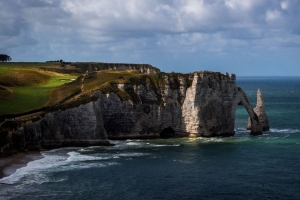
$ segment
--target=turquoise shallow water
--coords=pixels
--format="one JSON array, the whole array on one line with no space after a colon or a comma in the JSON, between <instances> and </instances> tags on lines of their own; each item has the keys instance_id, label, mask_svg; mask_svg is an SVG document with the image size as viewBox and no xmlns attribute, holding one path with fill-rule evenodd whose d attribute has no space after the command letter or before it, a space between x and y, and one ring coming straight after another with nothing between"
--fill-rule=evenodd
<instances>
[{"instance_id":1,"label":"turquoise shallow water","mask_svg":"<svg viewBox=\"0 0 300 200\"><path fill-rule=\"evenodd\" d=\"M259 137L251 137L245 128L247 124L247 114L244 108L239 107L236 113L236 136L228 138L213 138L140 140L112 141L118 145L111 147L65 148L42 152L45 158L31 162L25 167L18 170L15 174L0 180L0 199L300 199L300 193L300 78L284 78L272 77L262 78L245 77L237 79L237 84L245 90L251 102L255 105L257 88L260 87L263 93L271 127L271 131Z\"/></svg>"}]
</instances>

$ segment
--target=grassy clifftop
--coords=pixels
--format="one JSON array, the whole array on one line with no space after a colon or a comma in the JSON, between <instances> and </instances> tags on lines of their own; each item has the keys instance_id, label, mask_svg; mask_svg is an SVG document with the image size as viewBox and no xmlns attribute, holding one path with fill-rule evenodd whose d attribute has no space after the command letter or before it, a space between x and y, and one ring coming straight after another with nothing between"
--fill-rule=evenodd
<instances>
[{"instance_id":1,"label":"grassy clifftop","mask_svg":"<svg viewBox=\"0 0 300 200\"><path fill-rule=\"evenodd\" d=\"M184 78L188 86L192 84L192 74L185 75L178 73L162 73L159 69L147 64L102 63L58 63L52 62L50 63L0 63L0 119L16 117L38 112L42 112L46 113L58 109L65 109L89 102L94 91L99 90L105 94L113 92L117 94L121 100L131 100L135 103L147 101L140 97L130 88L122 89L118 88L118 84L141 85L145 85L155 92L158 98L157 102L146 102L161 104L160 94L157 89L165 84L165 76L171 77L173 83L169 85L172 89L179 89L179 77ZM206 76L226 76L219 73L211 72L196 72L201 74L205 73Z\"/></svg>"},{"instance_id":2,"label":"grassy clifftop","mask_svg":"<svg viewBox=\"0 0 300 200\"><path fill-rule=\"evenodd\" d=\"M205 72L196 72L192 74L170 73L165 73L150 65L142 64L102 63L52 63L0 63L0 131L7 132L21 126L25 122L29 120L37 120L49 112L71 108L96 100L92 95L96 91L100 90L104 94L114 93L118 95L121 100L130 100L134 103L141 103L163 105L163 99L165 99L163 87L169 88L173 90L179 90L183 79L185 87L190 87L195 73L200 77L204 77L208 80L216 78L222 80L234 80L235 76L230 78L228 74L224 75L220 73L204 71ZM146 95L155 96L153 99ZM144 95L137 94L141 91ZM183 100L178 97L180 102Z\"/></svg>"},{"instance_id":3,"label":"grassy clifftop","mask_svg":"<svg viewBox=\"0 0 300 200\"><path fill-rule=\"evenodd\" d=\"M0 119L8 118L25 115L42 111L44 112L61 108L65 108L90 101L91 94L96 90L100 90L104 93L116 92L122 100L135 99L129 94L118 89L115 85L118 83L134 83L139 84L144 83L150 80L157 85L158 77L160 70L147 64L133 64L111 63L61 63L57 62L45 63L10 63L0 63Z\"/></svg>"}]
</instances>

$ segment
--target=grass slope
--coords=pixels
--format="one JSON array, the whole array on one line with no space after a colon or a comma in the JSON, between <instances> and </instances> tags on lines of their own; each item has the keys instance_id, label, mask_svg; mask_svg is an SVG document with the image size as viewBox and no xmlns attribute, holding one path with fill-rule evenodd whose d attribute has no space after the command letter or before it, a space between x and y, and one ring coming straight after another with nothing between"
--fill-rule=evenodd
<instances>
[{"instance_id":1,"label":"grass slope","mask_svg":"<svg viewBox=\"0 0 300 200\"><path fill-rule=\"evenodd\" d=\"M29 110L34 109L41 107L47 103L49 101L50 97L50 91L54 88L68 82L72 79L77 77L71 76L54 76L49 79L49 81L44 84L33 86L16 87L13 89L13 93L11 97L3 100L4 99L0 100L0 114L8 114L24 112Z\"/></svg>"},{"instance_id":2,"label":"grass slope","mask_svg":"<svg viewBox=\"0 0 300 200\"><path fill-rule=\"evenodd\" d=\"M67 84L64 84L58 87L54 88L51 92L50 100L48 103L49 106L62 103L67 100L81 93L81 81L83 76L80 76L75 80Z\"/></svg>"},{"instance_id":3,"label":"grass slope","mask_svg":"<svg viewBox=\"0 0 300 200\"><path fill-rule=\"evenodd\" d=\"M141 101L145 103L152 103L160 104L160 94L156 94L159 98L158 101L152 102L145 102L145 99L140 99L134 91L133 88L127 88L124 90L119 89L116 84L131 84L132 86L137 85L149 85L151 89L155 92L157 92L159 85L163 84L164 81L160 74L142 74L138 71L134 70L105 70L103 71L95 72L91 74L87 75L84 81L84 89L85 93L89 93L90 96L94 91L99 90L104 94L115 93L119 96L121 100L132 100L135 104Z\"/></svg>"},{"instance_id":4,"label":"grass slope","mask_svg":"<svg viewBox=\"0 0 300 200\"><path fill-rule=\"evenodd\" d=\"M66 74L62 74L50 71L47 69L54 68L58 68L60 64L46 63L0 63L0 115L21 113L41 107L45 105L49 102L51 95L51 91L52 89L69 82L73 79L76 79L77 76L73 76Z\"/></svg>"},{"instance_id":5,"label":"grass slope","mask_svg":"<svg viewBox=\"0 0 300 200\"><path fill-rule=\"evenodd\" d=\"M23 71L14 72L12 73L0 76L0 85L5 86L13 87L28 86L32 86L45 83L50 79L50 76L36 71L27 70L23 70Z\"/></svg>"},{"instance_id":6,"label":"grass slope","mask_svg":"<svg viewBox=\"0 0 300 200\"><path fill-rule=\"evenodd\" d=\"M6 87L0 86L0 99L6 99L8 98L12 95L12 91Z\"/></svg>"}]
</instances>

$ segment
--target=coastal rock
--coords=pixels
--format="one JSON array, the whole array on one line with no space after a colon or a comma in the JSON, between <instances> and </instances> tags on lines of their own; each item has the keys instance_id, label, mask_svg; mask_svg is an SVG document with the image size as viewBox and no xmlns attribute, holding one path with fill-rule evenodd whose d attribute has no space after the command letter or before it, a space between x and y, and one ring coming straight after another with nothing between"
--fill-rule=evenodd
<instances>
[{"instance_id":1,"label":"coastal rock","mask_svg":"<svg viewBox=\"0 0 300 200\"><path fill-rule=\"evenodd\" d=\"M248 129L251 130L251 135L261 135L263 130L262 131L262 127L259 122L257 114L254 112L253 108L246 95L244 91L243 91L240 87L239 90L241 98L240 104L244 105L249 115L249 119L252 123L252 126Z\"/></svg>"},{"instance_id":2,"label":"coastal rock","mask_svg":"<svg viewBox=\"0 0 300 200\"><path fill-rule=\"evenodd\" d=\"M262 126L262 130L265 131L269 131L269 123L268 118L266 112L264 101L262 93L260 89L258 89L257 94L257 103L255 108L253 109L256 114L258 117L259 124ZM251 131L252 125L253 127L251 119L249 117L248 122L247 129Z\"/></svg>"},{"instance_id":3,"label":"coastal rock","mask_svg":"<svg viewBox=\"0 0 300 200\"><path fill-rule=\"evenodd\" d=\"M102 117L101 108L98 103L92 102L84 105L80 105L79 107L62 111L60 110L56 112L50 113L40 120L36 122L29 121L15 134L22 139L23 148L33 149L46 148L50 148L66 146L79 146L102 145L108 145L107 137L106 132L103 126L103 121Z\"/></svg>"},{"instance_id":4,"label":"coastal rock","mask_svg":"<svg viewBox=\"0 0 300 200\"><path fill-rule=\"evenodd\" d=\"M25 148L49 148L63 146L109 145L108 139L154 138L183 137L188 136L193 137L200 136L204 137L225 136L233 136L235 133L234 129L236 108L240 104L244 105L250 117L252 123L251 130L251 135L257 135L262 134L262 127L258 115L253 109L244 91L240 88L236 86L235 75L207 72L194 72L196 73L186 75L178 74L165 74L162 78L160 83L156 85L149 80L145 84L137 83L116 84L116 87L124 93L127 92L129 96L134 96L134 99L128 100L123 100L115 93L104 94L99 91L94 92L93 97L93 101L78 107L61 110L48 114L43 118L36 122L29 122L17 132L18 138L22 138L22 143Z\"/></svg>"},{"instance_id":5,"label":"coastal rock","mask_svg":"<svg viewBox=\"0 0 300 200\"><path fill-rule=\"evenodd\" d=\"M182 127L182 131L198 136L210 137L213 136L230 136L234 135L235 110L240 100L240 96L234 80L232 80L228 77L213 77L195 74L193 78L192 86L187 89L186 96L182 108L183 120Z\"/></svg>"}]
</instances>

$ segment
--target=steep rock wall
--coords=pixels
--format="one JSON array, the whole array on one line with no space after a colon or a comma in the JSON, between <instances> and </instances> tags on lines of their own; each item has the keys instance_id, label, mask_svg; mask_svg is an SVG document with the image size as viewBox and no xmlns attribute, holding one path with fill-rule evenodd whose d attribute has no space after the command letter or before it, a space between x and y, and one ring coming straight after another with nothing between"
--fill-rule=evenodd
<instances>
[{"instance_id":1,"label":"steep rock wall","mask_svg":"<svg viewBox=\"0 0 300 200\"><path fill-rule=\"evenodd\" d=\"M36 122L28 122L23 128L18 131L19 138L23 138L24 147L47 147L108 144L107 139L152 138L171 136L179 137L186 136L201 136L205 137L222 136L230 136L234 135L235 113L238 104L242 103L246 108L252 121L251 134L256 135L262 133L262 128L254 111L244 92L236 86L234 74L231 78L228 74L197 72L186 76L182 75L176 76L165 75L163 78L163 83L155 87L150 83L135 85L137 84L116 84L117 88L134 96L135 100L122 101L118 95L114 93L106 94L97 91L93 94L97 100L78 107L52 113L48 114L42 119Z\"/></svg>"},{"instance_id":2,"label":"steep rock wall","mask_svg":"<svg viewBox=\"0 0 300 200\"><path fill-rule=\"evenodd\" d=\"M68 109L64 111L59 110L59 111L47 114L44 118L36 122L29 121L15 134L20 142L18 142L20 148L34 149L45 148L51 148L65 146L79 146L102 145L109 145L107 138L106 132L103 126L103 122L101 108L97 102L91 102L87 104L82 105L76 108Z\"/></svg>"},{"instance_id":3,"label":"steep rock wall","mask_svg":"<svg viewBox=\"0 0 300 200\"><path fill-rule=\"evenodd\" d=\"M186 96L182 108L183 118L182 131L194 134L200 136L227 136L234 135L235 111L240 99L239 93L235 84L235 80L231 79L227 76L216 77L194 74L192 86L187 89Z\"/></svg>"}]
</instances>

